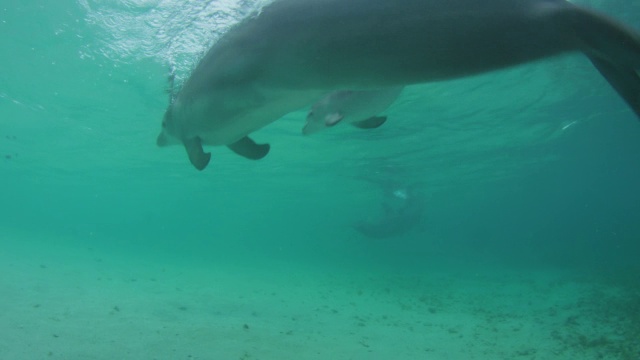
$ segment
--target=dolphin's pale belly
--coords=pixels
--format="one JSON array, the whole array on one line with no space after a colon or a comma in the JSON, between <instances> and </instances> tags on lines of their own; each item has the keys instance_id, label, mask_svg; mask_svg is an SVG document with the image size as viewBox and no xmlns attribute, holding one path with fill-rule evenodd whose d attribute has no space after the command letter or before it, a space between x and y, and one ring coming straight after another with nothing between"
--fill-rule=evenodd
<instances>
[{"instance_id":1,"label":"dolphin's pale belly","mask_svg":"<svg viewBox=\"0 0 640 360\"><path fill-rule=\"evenodd\" d=\"M183 117L185 132L184 137L199 137L203 144L216 146L227 145L236 141L250 133L265 126L290 112L303 107L325 94L321 91L302 91L278 90L266 91L263 96L256 95L255 91L246 90L246 94L233 92L233 96L228 97L219 93L214 102L206 98L198 97L185 106Z\"/></svg>"},{"instance_id":2,"label":"dolphin's pale belly","mask_svg":"<svg viewBox=\"0 0 640 360\"><path fill-rule=\"evenodd\" d=\"M574 50L576 42L552 18L543 14L570 6L565 1L549 0L315 0L276 0L256 18L246 22L229 35L228 44L237 43L244 44L241 51L256 55L261 60L250 65L262 80L273 85L298 88L319 87L327 90L388 87L460 77L510 66L563 52Z\"/></svg>"}]
</instances>

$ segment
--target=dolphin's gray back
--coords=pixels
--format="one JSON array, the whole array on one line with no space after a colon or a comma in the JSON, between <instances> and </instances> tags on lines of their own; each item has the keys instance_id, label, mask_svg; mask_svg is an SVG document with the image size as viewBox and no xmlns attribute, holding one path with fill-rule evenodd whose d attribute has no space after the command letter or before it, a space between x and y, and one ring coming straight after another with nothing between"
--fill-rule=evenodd
<instances>
[{"instance_id":1,"label":"dolphin's gray back","mask_svg":"<svg viewBox=\"0 0 640 360\"><path fill-rule=\"evenodd\" d=\"M351 88L358 85L363 87L418 83L463 76L508 66L570 50L572 39L567 39L546 16L537 15L571 5L561 0L384 0L276 0L264 8L259 16L249 19L228 34L226 41L236 47L241 44L245 54L253 54L263 62L255 65L255 75L287 87L319 87L335 89L347 84ZM215 59L215 45L207 62L224 62L228 59ZM383 84L380 77L371 74L385 74L387 84ZM264 34L259 40L254 39L256 34ZM219 44L221 51L227 44Z\"/></svg>"}]
</instances>

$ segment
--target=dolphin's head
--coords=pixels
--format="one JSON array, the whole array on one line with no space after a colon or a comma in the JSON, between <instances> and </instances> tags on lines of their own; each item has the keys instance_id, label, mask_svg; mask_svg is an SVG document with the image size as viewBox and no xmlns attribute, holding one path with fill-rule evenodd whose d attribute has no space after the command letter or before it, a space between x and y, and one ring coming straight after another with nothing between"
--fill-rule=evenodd
<instances>
[{"instance_id":1,"label":"dolphin's head","mask_svg":"<svg viewBox=\"0 0 640 360\"><path fill-rule=\"evenodd\" d=\"M331 127L335 125L343 119L343 115L338 112L323 114L319 115L313 110L308 113L306 123L302 131L304 135L309 135L320 131L328 127Z\"/></svg>"},{"instance_id":2,"label":"dolphin's head","mask_svg":"<svg viewBox=\"0 0 640 360\"><path fill-rule=\"evenodd\" d=\"M339 108L339 103L335 101L333 94L332 94L315 103L307 115L306 123L302 131L304 135L312 134L320 131L326 128L334 126L344 119L344 116L342 112Z\"/></svg>"},{"instance_id":3,"label":"dolphin's head","mask_svg":"<svg viewBox=\"0 0 640 360\"><path fill-rule=\"evenodd\" d=\"M175 127L172 114L173 106L169 106L164 114L162 124L162 128L156 142L159 147L163 147L172 145L176 145L180 144L180 140L173 134L176 134Z\"/></svg>"}]
</instances>

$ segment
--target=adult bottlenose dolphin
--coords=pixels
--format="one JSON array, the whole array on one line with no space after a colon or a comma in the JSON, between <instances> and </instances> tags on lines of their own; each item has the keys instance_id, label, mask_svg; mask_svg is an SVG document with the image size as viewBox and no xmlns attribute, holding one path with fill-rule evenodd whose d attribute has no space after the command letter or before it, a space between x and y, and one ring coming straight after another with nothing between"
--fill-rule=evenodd
<instances>
[{"instance_id":1,"label":"adult bottlenose dolphin","mask_svg":"<svg viewBox=\"0 0 640 360\"><path fill-rule=\"evenodd\" d=\"M308 113L305 126L302 131L304 135L309 135L320 131L329 127L333 127L339 123L349 123L357 127L365 129L377 128L387 121L387 116L378 116L384 111L395 101L402 91L403 86L398 86L376 90L363 90L357 91L349 90L335 91L324 97L313 105Z\"/></svg>"},{"instance_id":2,"label":"adult bottlenose dolphin","mask_svg":"<svg viewBox=\"0 0 640 360\"><path fill-rule=\"evenodd\" d=\"M255 144L247 135L292 111L309 105L331 91L375 89L449 79L477 74L569 52L583 52L639 117L640 114L640 40L636 33L611 19L563 0L276 0L231 29L216 42L201 61L165 113L162 132L158 138L158 146L182 142L194 167L202 170L209 162L210 154L203 151L202 145L225 145L246 158L258 159L266 155L270 146Z\"/></svg>"}]
</instances>

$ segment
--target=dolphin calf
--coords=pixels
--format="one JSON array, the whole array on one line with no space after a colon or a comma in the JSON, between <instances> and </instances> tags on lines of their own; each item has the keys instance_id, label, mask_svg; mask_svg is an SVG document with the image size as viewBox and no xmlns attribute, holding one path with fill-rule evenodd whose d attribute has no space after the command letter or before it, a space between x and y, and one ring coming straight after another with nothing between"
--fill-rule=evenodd
<instances>
[{"instance_id":1,"label":"dolphin calf","mask_svg":"<svg viewBox=\"0 0 640 360\"><path fill-rule=\"evenodd\" d=\"M192 164L198 169L206 168L211 155L203 151L203 145L225 146L248 159L260 159L268 153L269 145L255 143L248 135L292 111L308 106L330 92L342 90L369 90L457 78L495 70L570 52L583 52L635 113L640 117L640 41L637 33L615 21L598 13L562 0L275 0L228 31L208 51L165 112L162 131L157 140L157 145L183 144Z\"/></svg>"},{"instance_id":2,"label":"dolphin calf","mask_svg":"<svg viewBox=\"0 0 640 360\"><path fill-rule=\"evenodd\" d=\"M333 92L323 98L314 104L308 113L305 126L302 131L305 136L333 126L339 123L350 123L357 127L366 129L379 127L386 121L387 116L377 116L389 107L397 98L404 87L401 86L377 90L363 90L359 91L347 90Z\"/></svg>"}]
</instances>

